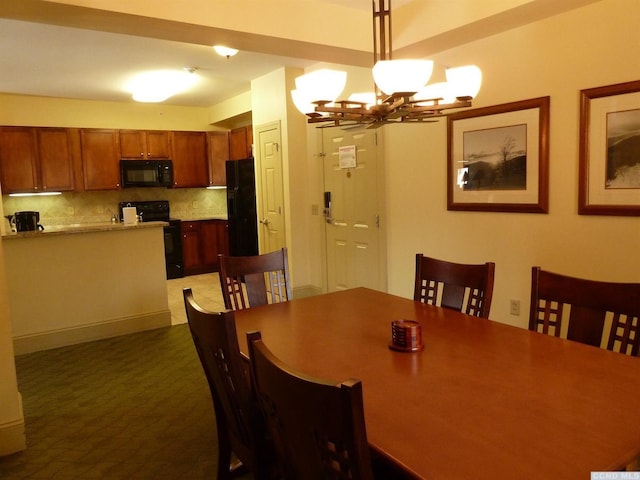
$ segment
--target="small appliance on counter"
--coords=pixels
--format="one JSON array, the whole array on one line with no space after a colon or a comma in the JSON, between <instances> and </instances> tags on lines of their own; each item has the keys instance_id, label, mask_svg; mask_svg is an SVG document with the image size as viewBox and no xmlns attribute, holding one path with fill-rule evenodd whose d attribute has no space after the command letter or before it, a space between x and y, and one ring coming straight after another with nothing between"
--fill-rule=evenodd
<instances>
[{"instance_id":1,"label":"small appliance on counter","mask_svg":"<svg viewBox=\"0 0 640 480\"><path fill-rule=\"evenodd\" d=\"M40 230L44 230L44 227L39 223L40 219L39 211L21 211L19 212L15 212L14 215L7 215L6 217L9 221L11 228L17 232L23 232Z\"/></svg>"}]
</instances>

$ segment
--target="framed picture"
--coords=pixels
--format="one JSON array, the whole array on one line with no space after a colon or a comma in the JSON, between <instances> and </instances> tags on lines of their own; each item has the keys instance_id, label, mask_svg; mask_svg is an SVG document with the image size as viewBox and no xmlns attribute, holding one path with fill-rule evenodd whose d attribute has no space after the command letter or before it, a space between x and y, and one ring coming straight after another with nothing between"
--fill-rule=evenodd
<instances>
[{"instance_id":1,"label":"framed picture","mask_svg":"<svg viewBox=\"0 0 640 480\"><path fill-rule=\"evenodd\" d=\"M581 92L580 124L578 213L585 215L603 215L640 216L640 80L625 83L583 90Z\"/></svg>"},{"instance_id":2,"label":"framed picture","mask_svg":"<svg viewBox=\"0 0 640 480\"><path fill-rule=\"evenodd\" d=\"M448 171L447 210L540 213L548 213L548 146L550 98L548 96L505 104L469 110L452 114L448 118Z\"/></svg>"}]
</instances>

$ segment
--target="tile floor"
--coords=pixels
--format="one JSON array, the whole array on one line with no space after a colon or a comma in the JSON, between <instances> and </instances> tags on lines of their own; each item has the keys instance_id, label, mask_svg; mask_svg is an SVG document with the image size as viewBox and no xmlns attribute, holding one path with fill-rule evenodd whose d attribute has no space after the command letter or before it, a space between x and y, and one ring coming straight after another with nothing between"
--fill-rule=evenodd
<instances>
[{"instance_id":1,"label":"tile floor","mask_svg":"<svg viewBox=\"0 0 640 480\"><path fill-rule=\"evenodd\" d=\"M193 292L195 300L205 309L213 311L220 311L224 310L224 305L221 292L219 277L217 272L205 274L188 276L183 278L167 280L168 298L169 308L171 312L172 321L172 325L176 325L186 323L186 319L183 296L182 292L183 288L191 288Z\"/></svg>"}]
</instances>

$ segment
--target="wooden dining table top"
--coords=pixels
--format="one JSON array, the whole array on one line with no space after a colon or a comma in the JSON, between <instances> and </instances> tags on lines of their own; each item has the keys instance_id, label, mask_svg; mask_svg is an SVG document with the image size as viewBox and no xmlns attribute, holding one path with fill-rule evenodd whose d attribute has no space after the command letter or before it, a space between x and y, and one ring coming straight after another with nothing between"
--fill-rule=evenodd
<instances>
[{"instance_id":1,"label":"wooden dining table top","mask_svg":"<svg viewBox=\"0 0 640 480\"><path fill-rule=\"evenodd\" d=\"M417 478L457 480L506 479L577 480L590 478L590 472L617 470L640 456L640 359L432 306L366 288L357 288L235 312L240 351L247 354L246 331L261 330L263 341L281 360L305 374L337 382L353 377L362 381L367 434L371 448L390 458ZM423 351L401 352L390 349L391 321L400 319L416 320L422 325Z\"/></svg>"}]
</instances>

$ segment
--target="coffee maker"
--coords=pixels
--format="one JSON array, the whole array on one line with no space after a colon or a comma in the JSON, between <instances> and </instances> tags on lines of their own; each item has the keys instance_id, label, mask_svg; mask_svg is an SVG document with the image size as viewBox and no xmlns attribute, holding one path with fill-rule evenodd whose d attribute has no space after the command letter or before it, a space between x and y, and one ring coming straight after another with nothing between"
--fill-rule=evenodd
<instances>
[{"instance_id":1,"label":"coffee maker","mask_svg":"<svg viewBox=\"0 0 640 480\"><path fill-rule=\"evenodd\" d=\"M23 232L40 230L44 230L44 227L39 222L39 212L35 211L22 211L20 212L15 212L14 215L9 215L6 217L9 221L11 226L18 232Z\"/></svg>"}]
</instances>

